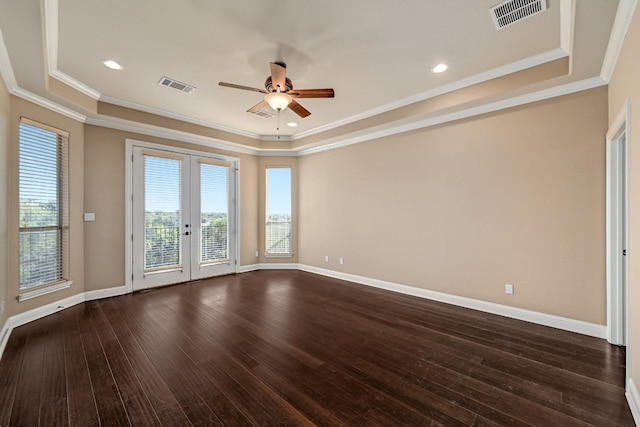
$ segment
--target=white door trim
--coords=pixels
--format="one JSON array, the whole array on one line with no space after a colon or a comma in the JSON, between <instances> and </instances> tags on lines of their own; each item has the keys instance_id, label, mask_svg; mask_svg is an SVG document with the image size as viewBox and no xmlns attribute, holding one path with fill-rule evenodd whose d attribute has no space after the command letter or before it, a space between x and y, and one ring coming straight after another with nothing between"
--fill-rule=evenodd
<instances>
[{"instance_id":1,"label":"white door trim","mask_svg":"<svg viewBox=\"0 0 640 427\"><path fill-rule=\"evenodd\" d=\"M233 269L236 274L238 271L238 263L240 252L239 212L240 188L239 184L240 162L238 158L215 153L186 149L172 146L126 138L125 141L125 292L129 293L133 292L133 243L132 239L133 231L133 150L134 146L152 149L175 152L182 154L213 158L232 163L232 168L234 172L231 178L235 185L235 192L233 200L237 207L234 211L234 229L230 230L233 235L234 257L235 264Z\"/></svg>"},{"instance_id":2,"label":"white door trim","mask_svg":"<svg viewBox=\"0 0 640 427\"><path fill-rule=\"evenodd\" d=\"M607 302L607 340L611 343L617 345L626 345L629 341L629 273L628 262L623 262L623 248L627 251L627 260L631 250L629 239L629 181L630 169L629 155L631 142L630 128L631 120L630 115L632 107L628 98L624 105L612 123L606 135L606 189L607 193L606 202L606 234ZM624 190L625 207L623 205L624 212L620 212L620 203L617 196ZM626 372L629 379L630 367L630 347L626 352L627 357ZM622 240L626 241L625 248L620 238L620 229L625 230L625 236ZM625 173L620 177L620 167ZM624 224L619 223L623 217ZM626 268L619 268L622 264ZM624 140L624 145L619 143ZM623 146L624 152L620 152Z\"/></svg>"}]
</instances>

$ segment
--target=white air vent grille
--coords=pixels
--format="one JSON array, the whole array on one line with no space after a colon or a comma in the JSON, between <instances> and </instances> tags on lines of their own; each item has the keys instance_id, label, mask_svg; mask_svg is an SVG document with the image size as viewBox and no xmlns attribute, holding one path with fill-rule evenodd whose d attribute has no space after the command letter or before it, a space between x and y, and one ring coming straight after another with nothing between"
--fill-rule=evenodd
<instances>
[{"instance_id":1,"label":"white air vent grille","mask_svg":"<svg viewBox=\"0 0 640 427\"><path fill-rule=\"evenodd\" d=\"M490 9L491 16L495 25L497 30L504 28L529 17L545 11L547 9L546 0L509 0L495 6Z\"/></svg>"},{"instance_id":2,"label":"white air vent grille","mask_svg":"<svg viewBox=\"0 0 640 427\"><path fill-rule=\"evenodd\" d=\"M251 114L267 119L274 117L274 114L269 113L261 110L255 112L251 112Z\"/></svg>"},{"instance_id":3,"label":"white air vent grille","mask_svg":"<svg viewBox=\"0 0 640 427\"><path fill-rule=\"evenodd\" d=\"M169 87L183 92L189 94L193 92L196 88L195 87L175 80L167 77L163 76L158 83L161 85Z\"/></svg>"}]
</instances>

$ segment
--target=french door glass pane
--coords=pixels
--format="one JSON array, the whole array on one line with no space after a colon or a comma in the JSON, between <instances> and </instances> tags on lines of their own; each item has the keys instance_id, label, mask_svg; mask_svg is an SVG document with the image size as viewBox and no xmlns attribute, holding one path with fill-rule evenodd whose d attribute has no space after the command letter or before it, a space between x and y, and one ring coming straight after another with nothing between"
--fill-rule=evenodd
<instances>
[{"instance_id":1,"label":"french door glass pane","mask_svg":"<svg viewBox=\"0 0 640 427\"><path fill-rule=\"evenodd\" d=\"M182 217L181 206L181 175L182 161L174 159L145 155L144 159L145 233L145 252L144 267L145 271L158 270L181 267L182 261L180 246Z\"/></svg>"},{"instance_id":2,"label":"french door glass pane","mask_svg":"<svg viewBox=\"0 0 640 427\"><path fill-rule=\"evenodd\" d=\"M204 163L200 163L200 202L201 206L200 219L201 224L199 260L201 264L229 261L228 239L229 235L228 224L229 215L228 198L229 171L228 167Z\"/></svg>"}]
</instances>

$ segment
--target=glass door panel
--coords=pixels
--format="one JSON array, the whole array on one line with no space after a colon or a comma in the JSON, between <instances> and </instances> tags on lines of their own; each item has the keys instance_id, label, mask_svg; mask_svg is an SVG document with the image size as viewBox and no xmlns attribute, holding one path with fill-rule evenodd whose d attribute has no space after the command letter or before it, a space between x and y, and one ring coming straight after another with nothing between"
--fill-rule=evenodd
<instances>
[{"instance_id":1,"label":"glass door panel","mask_svg":"<svg viewBox=\"0 0 640 427\"><path fill-rule=\"evenodd\" d=\"M192 249L198 258L193 260L192 271L192 277L198 278L230 273L235 271L235 263L231 262L234 253L232 234L233 217L230 200L232 164L208 158L194 158L192 163L193 171L192 180L194 187L192 191L197 192L197 198L194 204L195 212L193 223L197 225L195 245Z\"/></svg>"},{"instance_id":2,"label":"glass door panel","mask_svg":"<svg viewBox=\"0 0 640 427\"><path fill-rule=\"evenodd\" d=\"M133 260L132 265L134 290L170 284L236 272L235 221L235 167L233 163L201 156L155 150L133 146L133 182L132 191L133 223L132 244Z\"/></svg>"}]
</instances>

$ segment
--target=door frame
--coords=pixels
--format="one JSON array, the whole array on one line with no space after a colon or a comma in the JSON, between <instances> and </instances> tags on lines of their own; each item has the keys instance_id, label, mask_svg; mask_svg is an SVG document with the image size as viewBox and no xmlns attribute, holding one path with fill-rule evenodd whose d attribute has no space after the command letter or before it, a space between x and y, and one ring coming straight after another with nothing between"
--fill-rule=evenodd
<instances>
[{"instance_id":1,"label":"door frame","mask_svg":"<svg viewBox=\"0 0 640 427\"><path fill-rule=\"evenodd\" d=\"M236 274L239 270L240 244L240 235L241 231L240 222L240 159L233 157L210 152L187 149L173 146L126 138L125 141L125 289L126 293L130 293L134 292L133 285L133 167L133 147L138 147L173 152L181 154L199 156L219 159L232 164L232 168L236 170L233 176L234 191L232 194L232 202L235 203L234 216L234 228L230 230L234 243L234 254L235 264L233 270Z\"/></svg>"},{"instance_id":2,"label":"door frame","mask_svg":"<svg viewBox=\"0 0 640 427\"><path fill-rule=\"evenodd\" d=\"M628 98L623 107L612 123L606 135L606 258L607 280L607 340L612 344L618 345L629 345L629 317L629 256L631 252L629 236L629 186L630 166L629 157L631 141L630 127L631 121L630 112L631 104ZM629 346L627 346L626 355L626 379L629 379L631 358ZM625 201L622 212L624 224L619 224L620 212L620 206L618 196L622 191ZM621 241L619 229L622 225L625 234L626 248ZM619 149L619 143L623 138L625 142L623 153ZM622 179L619 168L621 161L624 162ZM627 250L626 263L623 257L622 250ZM617 267L623 265L622 271Z\"/></svg>"}]
</instances>

